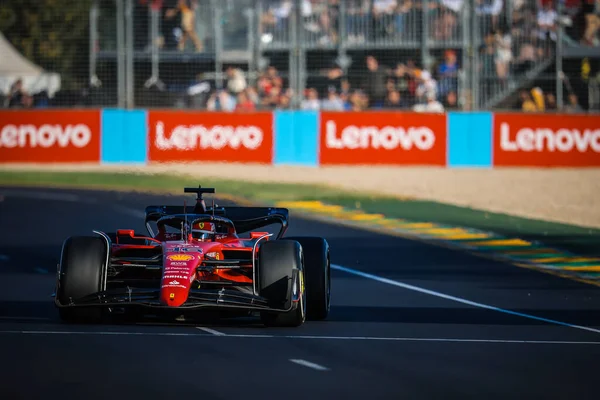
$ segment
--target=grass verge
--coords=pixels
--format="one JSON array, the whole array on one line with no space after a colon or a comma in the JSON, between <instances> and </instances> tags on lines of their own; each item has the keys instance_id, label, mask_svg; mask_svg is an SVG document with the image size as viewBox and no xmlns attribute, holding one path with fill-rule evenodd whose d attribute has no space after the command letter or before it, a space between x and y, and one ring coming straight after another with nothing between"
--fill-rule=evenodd
<instances>
[{"instance_id":1,"label":"grass verge","mask_svg":"<svg viewBox=\"0 0 600 400\"><path fill-rule=\"evenodd\" d=\"M367 196L326 186L302 184L268 183L259 183L213 178L200 179L203 186L216 188L217 193L240 197L255 203L271 204L275 201L300 201L319 200L324 203L337 205L370 213L379 213L391 218L402 218L410 221L429 222L473 228L494 232L502 235L538 241L583 255L600 256L600 229L596 229L518 217L430 201L400 199L392 196ZM199 178L183 175L92 172L44 172L22 171L0 171L0 185L7 186L60 186L107 189L163 191L181 195L183 186L198 186Z\"/></svg>"}]
</instances>

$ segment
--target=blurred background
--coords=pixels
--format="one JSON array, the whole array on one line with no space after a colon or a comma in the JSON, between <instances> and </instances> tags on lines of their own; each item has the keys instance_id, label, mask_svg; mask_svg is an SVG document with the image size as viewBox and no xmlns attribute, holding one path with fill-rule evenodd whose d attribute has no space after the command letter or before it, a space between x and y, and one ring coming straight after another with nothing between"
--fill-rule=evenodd
<instances>
[{"instance_id":1,"label":"blurred background","mask_svg":"<svg viewBox=\"0 0 600 400\"><path fill-rule=\"evenodd\" d=\"M0 107L11 108L80 107L169 108L228 111L243 110L300 109L340 110L392 109L426 111L449 110L521 110L525 112L600 112L600 0L165 0L1 0L0 7Z\"/></svg>"}]
</instances>

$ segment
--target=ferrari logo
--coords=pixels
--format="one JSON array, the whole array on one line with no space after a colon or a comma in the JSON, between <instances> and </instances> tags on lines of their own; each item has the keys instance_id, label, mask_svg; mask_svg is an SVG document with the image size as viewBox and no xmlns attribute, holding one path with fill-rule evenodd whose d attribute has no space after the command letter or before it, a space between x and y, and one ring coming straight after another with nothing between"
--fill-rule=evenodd
<instances>
[{"instance_id":1,"label":"ferrari logo","mask_svg":"<svg viewBox=\"0 0 600 400\"><path fill-rule=\"evenodd\" d=\"M202 223L199 223L199 229L204 229L204 222L200 222Z\"/></svg>"},{"instance_id":2,"label":"ferrari logo","mask_svg":"<svg viewBox=\"0 0 600 400\"><path fill-rule=\"evenodd\" d=\"M172 301L175 297L175 293L170 293L170 298Z\"/></svg>"},{"instance_id":3,"label":"ferrari logo","mask_svg":"<svg viewBox=\"0 0 600 400\"><path fill-rule=\"evenodd\" d=\"M194 259L194 256L187 254L176 254L174 255L170 255L166 258L169 260L172 261L189 261Z\"/></svg>"}]
</instances>

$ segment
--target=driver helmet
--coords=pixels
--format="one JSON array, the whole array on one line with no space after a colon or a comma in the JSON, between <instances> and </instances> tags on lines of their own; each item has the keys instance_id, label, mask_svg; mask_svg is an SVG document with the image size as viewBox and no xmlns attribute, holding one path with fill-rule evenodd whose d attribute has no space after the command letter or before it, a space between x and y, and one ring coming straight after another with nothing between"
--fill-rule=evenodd
<instances>
[{"instance_id":1,"label":"driver helmet","mask_svg":"<svg viewBox=\"0 0 600 400\"><path fill-rule=\"evenodd\" d=\"M211 239L211 238L216 232L216 228L214 223L206 222L195 223L192 227L192 237L195 239L202 240L202 241Z\"/></svg>"}]
</instances>

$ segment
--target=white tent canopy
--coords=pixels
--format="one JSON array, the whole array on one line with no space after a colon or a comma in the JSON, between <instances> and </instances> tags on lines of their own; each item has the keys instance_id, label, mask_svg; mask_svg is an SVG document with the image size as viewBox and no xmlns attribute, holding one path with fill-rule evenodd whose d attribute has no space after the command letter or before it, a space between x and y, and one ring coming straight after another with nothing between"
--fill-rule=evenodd
<instances>
[{"instance_id":1,"label":"white tent canopy","mask_svg":"<svg viewBox=\"0 0 600 400\"><path fill-rule=\"evenodd\" d=\"M60 75L56 73L47 73L40 67L30 61L17 51L0 31L0 90L3 94L8 95L10 90L11 85L19 79L23 80L23 87L26 92L30 94L34 94L41 91L46 90L51 98L60 88L61 82Z\"/></svg>"}]
</instances>

